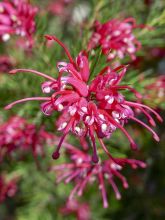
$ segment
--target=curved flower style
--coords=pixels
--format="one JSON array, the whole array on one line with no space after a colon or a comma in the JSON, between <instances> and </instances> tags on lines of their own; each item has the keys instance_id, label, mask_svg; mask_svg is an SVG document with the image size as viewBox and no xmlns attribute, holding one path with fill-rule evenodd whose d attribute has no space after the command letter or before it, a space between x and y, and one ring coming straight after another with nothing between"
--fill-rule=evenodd
<instances>
[{"instance_id":1,"label":"curved flower style","mask_svg":"<svg viewBox=\"0 0 165 220\"><path fill-rule=\"evenodd\" d=\"M128 183L125 177L120 173L123 168L128 164L134 169L139 168L137 167L145 168L146 164L143 162L138 160L121 158L115 158L111 157L110 159L104 161L97 164L91 164L91 158L87 152L78 149L68 144L64 144L70 157L70 162L59 165L52 166L50 170L55 172L57 175L57 183L58 183L64 180L65 183L70 183L72 180L75 184L75 186L71 192L68 200L72 200L75 194L81 196L87 184L93 184L93 182L97 181L102 195L104 209L108 207L107 196L105 182L106 180L110 184L114 191L117 199L121 199L121 195L114 180L116 177L120 179L124 188L128 188Z\"/></svg>"},{"instance_id":2,"label":"curved flower style","mask_svg":"<svg viewBox=\"0 0 165 220\"><path fill-rule=\"evenodd\" d=\"M21 152L27 151L28 150L32 151L34 158L35 158L39 155L44 156L44 144L47 144L51 142L55 141L55 136L51 134L46 132L42 126L38 131L35 125L27 123L28 122L24 119L18 116L13 116L15 117L11 117L8 121L1 125L0 126L0 161L6 156L12 156L12 153L16 151Z\"/></svg>"},{"instance_id":3,"label":"curved flower style","mask_svg":"<svg viewBox=\"0 0 165 220\"><path fill-rule=\"evenodd\" d=\"M116 57L120 59L124 59L125 55L129 55L133 61L136 57L136 52L141 48L141 44L140 43L136 38L133 33L133 29L140 27L140 26L136 24L136 22L134 18L128 18L122 21L116 19L110 20L106 23L102 24L98 21L95 22L94 27L94 31L88 44L88 50L90 50L96 48L97 46L101 46L103 54L107 55L107 59L110 60L114 59Z\"/></svg>"},{"instance_id":4,"label":"curved flower style","mask_svg":"<svg viewBox=\"0 0 165 220\"><path fill-rule=\"evenodd\" d=\"M3 0L0 4L0 37L3 41L7 41L10 37L10 35L14 34L22 36L27 38L27 43L29 47L33 44L33 40L32 35L35 31L35 22L34 18L38 10L37 7L34 7L30 4L29 4L27 0L12 0L14 1L8 0Z\"/></svg>"},{"instance_id":5,"label":"curved flower style","mask_svg":"<svg viewBox=\"0 0 165 220\"><path fill-rule=\"evenodd\" d=\"M125 90L129 90L132 94L133 92L137 98L141 97L137 91L128 85L119 85L126 72L127 68L126 66L120 66L112 70L111 70L109 66L104 68L90 84L89 82L90 70L87 56L82 52L77 56L76 61L74 61L65 45L55 37L46 35L47 40L54 40L60 44L64 49L69 59L69 63L63 62L59 62L57 65L59 71L59 75L57 79L40 72L34 70L20 69L13 70L9 73L13 74L20 72L33 73L49 80L42 84L42 92L49 95L49 97L32 97L16 101L6 106L6 110L12 108L15 104L32 100L44 101L41 105L41 109L45 115L51 115L55 111L62 112L59 122L58 130L62 131L63 135L58 145L56 150L53 154L53 158L56 159L60 156L59 152L64 139L69 132L70 131L80 137L85 136L83 137L89 136L93 146L93 153L92 160L97 163L98 159L95 139L101 140L103 138L109 138L114 131L118 128L121 130L128 139L131 145L132 149L136 149L136 145L132 138L128 133L123 126L130 119L140 124L149 130L152 134L155 140L159 142L159 138L155 132L146 124L135 117L134 109L139 109L149 119L149 123L154 127L155 123L148 111L152 112L156 116L158 120L162 121L161 116L149 107L140 103L136 102L127 101L120 91ZM65 77L64 73L68 73ZM107 149L103 148L106 151L107 153Z\"/></svg>"},{"instance_id":6,"label":"curved flower style","mask_svg":"<svg viewBox=\"0 0 165 220\"><path fill-rule=\"evenodd\" d=\"M11 179L12 180L7 180L6 176L4 175L0 175L0 203L4 201L7 197L12 197L16 194L17 190L17 180L19 179L15 178Z\"/></svg>"},{"instance_id":7,"label":"curved flower style","mask_svg":"<svg viewBox=\"0 0 165 220\"><path fill-rule=\"evenodd\" d=\"M71 214L75 214L76 215L76 219L79 220L90 220L91 218L89 206L87 203L80 203L76 200L68 200L65 206L60 209L61 214L69 216L67 215Z\"/></svg>"}]
</instances>

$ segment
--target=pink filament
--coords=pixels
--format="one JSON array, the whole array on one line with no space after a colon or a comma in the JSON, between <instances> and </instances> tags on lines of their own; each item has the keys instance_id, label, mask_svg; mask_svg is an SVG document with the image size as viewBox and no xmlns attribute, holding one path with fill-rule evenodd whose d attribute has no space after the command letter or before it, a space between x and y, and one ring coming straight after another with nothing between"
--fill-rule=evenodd
<instances>
[{"instance_id":1,"label":"pink filament","mask_svg":"<svg viewBox=\"0 0 165 220\"><path fill-rule=\"evenodd\" d=\"M102 140L103 139L98 138L99 141L103 149L110 158L115 161L115 159L113 159L113 158L107 149Z\"/></svg>"},{"instance_id":2,"label":"pink filament","mask_svg":"<svg viewBox=\"0 0 165 220\"><path fill-rule=\"evenodd\" d=\"M12 70L8 73L12 74L16 74L18 72L27 72L25 73L29 72L27 73L33 73L40 76L50 80L53 81L57 82L56 81L56 80L50 76L47 75L38 71L30 69L15 69L13 70Z\"/></svg>"},{"instance_id":3,"label":"pink filament","mask_svg":"<svg viewBox=\"0 0 165 220\"><path fill-rule=\"evenodd\" d=\"M75 65L74 61L68 49L67 48L57 37L49 35L45 35L45 37L49 40L53 40L57 42L65 51L70 61L73 65Z\"/></svg>"},{"instance_id":4,"label":"pink filament","mask_svg":"<svg viewBox=\"0 0 165 220\"><path fill-rule=\"evenodd\" d=\"M113 177L109 177L109 179L108 179L115 193L116 197L116 199L119 199L117 200L121 199L121 195L113 179L111 178Z\"/></svg>"},{"instance_id":5,"label":"pink filament","mask_svg":"<svg viewBox=\"0 0 165 220\"><path fill-rule=\"evenodd\" d=\"M130 118L135 121L142 125L143 126L153 134L153 137L158 143L160 139L159 138L157 134L147 125L138 119L132 116Z\"/></svg>"},{"instance_id":6,"label":"pink filament","mask_svg":"<svg viewBox=\"0 0 165 220\"><path fill-rule=\"evenodd\" d=\"M159 114L151 108L148 106L138 103L131 102L129 101L125 101L125 103L131 106L136 107L142 107L147 109L151 111L157 118L161 123L163 120Z\"/></svg>"},{"instance_id":7,"label":"pink filament","mask_svg":"<svg viewBox=\"0 0 165 220\"><path fill-rule=\"evenodd\" d=\"M50 101L50 98L46 97L31 97L27 98L21 99L11 103L5 107L6 110L10 109L15 105L23 102L32 101Z\"/></svg>"},{"instance_id":8,"label":"pink filament","mask_svg":"<svg viewBox=\"0 0 165 220\"><path fill-rule=\"evenodd\" d=\"M101 172L99 172L99 178L100 188L102 193L103 203L104 208L107 208L108 207L108 203L107 198L105 187L103 176Z\"/></svg>"},{"instance_id":9,"label":"pink filament","mask_svg":"<svg viewBox=\"0 0 165 220\"><path fill-rule=\"evenodd\" d=\"M93 151L92 160L94 163L98 163L99 159L98 158L96 146L94 134L93 128L94 127L90 126L90 135L93 145Z\"/></svg>"},{"instance_id":10,"label":"pink filament","mask_svg":"<svg viewBox=\"0 0 165 220\"><path fill-rule=\"evenodd\" d=\"M150 124L154 127L156 126L156 124L154 120L147 111L142 108L138 108L144 113L145 116L146 114L146 118L147 117Z\"/></svg>"},{"instance_id":11,"label":"pink filament","mask_svg":"<svg viewBox=\"0 0 165 220\"><path fill-rule=\"evenodd\" d=\"M142 99L142 95L133 88L129 86L116 86L117 89L127 89L134 93L136 97L140 99L141 97Z\"/></svg>"}]
</instances>

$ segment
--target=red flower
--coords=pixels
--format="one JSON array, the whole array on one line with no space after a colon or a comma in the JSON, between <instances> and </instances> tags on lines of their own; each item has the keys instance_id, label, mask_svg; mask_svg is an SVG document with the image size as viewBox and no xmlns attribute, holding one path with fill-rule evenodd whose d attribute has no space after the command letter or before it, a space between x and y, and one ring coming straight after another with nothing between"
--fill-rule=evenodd
<instances>
[{"instance_id":1,"label":"red flower","mask_svg":"<svg viewBox=\"0 0 165 220\"><path fill-rule=\"evenodd\" d=\"M51 115L53 111L57 111L62 112L59 122L58 130L62 131L63 135L58 145L56 150L53 154L54 159L58 158L60 154L59 151L64 139L69 132L69 131L81 137L89 136L93 146L93 155L92 160L98 163L98 159L95 139L101 140L103 138L109 138L114 131L118 128L123 132L128 139L133 149L136 149L136 145L131 136L127 132L123 126L130 119L140 124L146 128L152 133L155 140L159 142L159 138L155 132L146 124L135 117L135 113L133 109L138 109L146 115L149 120L149 122L153 127L155 123L148 111L152 112L161 122L162 120L158 113L157 113L149 107L138 102L127 101L121 93L122 90L129 90L132 94L133 92L138 99L142 96L134 89L127 85L119 85L126 72L127 68L126 66L120 66L112 70L111 70L109 66L104 68L91 82L89 82L90 70L87 56L82 52L77 56L76 61L74 61L65 45L53 36L46 36L48 40L55 40L63 47L69 59L69 63L63 62L59 62L57 65L59 71L59 75L57 79L40 72L33 70L22 69L12 70L10 73L14 74L18 72L30 72L43 77L49 80L42 84L42 91L46 94L50 94L49 97L32 97L16 101L6 106L6 110L12 108L15 104L32 100L44 101L41 105L41 109L45 115ZM68 75L63 76L64 72Z\"/></svg>"},{"instance_id":2,"label":"red flower","mask_svg":"<svg viewBox=\"0 0 165 220\"><path fill-rule=\"evenodd\" d=\"M12 197L16 194L17 190L17 178L12 178L11 180L7 180L6 176L4 175L0 175L0 203L4 201L7 197Z\"/></svg>"},{"instance_id":3,"label":"red flower","mask_svg":"<svg viewBox=\"0 0 165 220\"><path fill-rule=\"evenodd\" d=\"M29 4L27 0L12 0L14 1L6 0L8 1L4 0L0 3L0 37L3 41L7 41L10 37L10 35L14 34L19 35L23 37L26 37L28 46L31 46L33 42L32 34L35 32L36 25L35 24L34 18L38 10L37 8Z\"/></svg>"},{"instance_id":4,"label":"red flower","mask_svg":"<svg viewBox=\"0 0 165 220\"><path fill-rule=\"evenodd\" d=\"M0 58L0 73L4 73L7 72L12 69L13 64L10 58L10 57L3 55L1 55Z\"/></svg>"},{"instance_id":5,"label":"red flower","mask_svg":"<svg viewBox=\"0 0 165 220\"><path fill-rule=\"evenodd\" d=\"M56 0L52 2L51 2L48 8L48 9L52 14L62 16L67 15L66 12L67 12L66 10L67 6L74 0Z\"/></svg>"},{"instance_id":6,"label":"red flower","mask_svg":"<svg viewBox=\"0 0 165 220\"><path fill-rule=\"evenodd\" d=\"M95 22L94 27L94 31L88 45L88 50L94 49L95 48L99 46L101 46L103 54L107 55L107 59L110 60L114 59L116 57L120 59L123 59L127 54L134 60L136 57L136 52L141 48L141 44L140 43L136 38L133 33L133 29L134 29L141 26L136 25L136 22L134 18L128 18L122 21L116 19L110 20L106 23L102 24L98 21Z\"/></svg>"},{"instance_id":7,"label":"red flower","mask_svg":"<svg viewBox=\"0 0 165 220\"><path fill-rule=\"evenodd\" d=\"M16 117L11 117L8 121L1 125L0 126L0 160L1 160L6 156L12 156L12 154L16 151L20 154L21 152L24 153L31 150L35 159L38 155L44 156L44 146L45 144L49 144L55 141L55 136L45 131L43 127L37 130L36 126L32 124L27 123L27 121L19 116L14 116Z\"/></svg>"},{"instance_id":8,"label":"red flower","mask_svg":"<svg viewBox=\"0 0 165 220\"><path fill-rule=\"evenodd\" d=\"M65 206L66 207L61 208L60 211L63 215L67 215L68 216L70 214L75 214L77 218L75 219L80 220L90 220L91 218L90 219L90 214L89 205L86 203L80 203L76 200L68 200Z\"/></svg>"},{"instance_id":9,"label":"red flower","mask_svg":"<svg viewBox=\"0 0 165 220\"><path fill-rule=\"evenodd\" d=\"M150 84L145 87L145 92L144 99L146 99L146 98L151 101L154 100L154 104L152 101L152 104L158 105L158 103L160 108L162 102L162 105L165 101L165 76L163 75L161 75L159 76L155 78L154 77L154 82Z\"/></svg>"},{"instance_id":10,"label":"red flower","mask_svg":"<svg viewBox=\"0 0 165 220\"><path fill-rule=\"evenodd\" d=\"M106 181L110 184L114 191L116 196L116 200L122 198L115 182L116 177L120 179L122 183L124 188L128 188L128 184L126 178L121 174L121 170L128 164L134 169L139 168L137 167L145 168L146 164L143 162L138 160L121 158L114 158L112 157L107 160L101 162L97 164L91 164L91 158L87 152L78 149L68 144L64 144L70 157L71 162L65 164L57 165L51 167L51 171L55 171L57 175L57 183L63 181L66 183L74 182L75 186L71 192L68 200L72 200L74 195L76 194L79 196L81 196L87 184L93 184L96 180L98 183L99 189L102 195L104 209L108 207L107 195L105 183ZM104 145L101 139L100 144Z\"/></svg>"}]
</instances>

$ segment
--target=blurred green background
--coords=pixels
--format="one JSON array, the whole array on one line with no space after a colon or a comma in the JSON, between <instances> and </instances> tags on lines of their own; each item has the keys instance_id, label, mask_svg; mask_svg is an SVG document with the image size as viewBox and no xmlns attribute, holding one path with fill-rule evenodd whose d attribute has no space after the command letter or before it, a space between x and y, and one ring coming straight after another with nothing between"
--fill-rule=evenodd
<instances>
[{"instance_id":1,"label":"blurred green background","mask_svg":"<svg viewBox=\"0 0 165 220\"><path fill-rule=\"evenodd\" d=\"M135 88L145 96L149 95L150 99L144 99L143 102L154 108L164 117L165 102L164 98L158 99L156 92L147 90L146 86L156 81L160 75L164 76L165 72L165 0L128 0L73 0L66 4L62 4L61 11L52 13L49 9L51 3L56 3L60 4L61 0L57 1L53 0L46 1L42 0L37 0L30 3L38 6L39 10L36 20L37 27L34 36L35 44L30 52L16 46L17 37L13 36L8 42L0 42L0 55L8 55L12 61L13 68L28 68L40 71L56 77L57 73L56 63L59 61L66 61L66 57L61 48L56 43L48 47L44 38L45 34L54 34L66 44L74 57L85 48L92 31L92 24L96 19L103 23L108 20L114 18L122 19L128 17L132 17L136 18L138 24L142 24L153 26L154 30L141 29L135 30L135 35L142 44L142 48L138 53L138 57L137 62L131 63L126 77L124 81L133 84ZM157 144L147 132L142 128L130 122L127 127L130 132L140 147L139 152L132 152L129 148L128 143L120 132L116 132L107 143L111 148L113 153L118 156L122 155L146 161L148 165L146 169L133 170L129 169L125 169L123 173L128 179L130 187L126 190L123 189L121 183L117 182L123 198L118 202L115 198L113 191L108 184L106 188L108 193L109 207L103 210L102 199L96 183L87 187L82 197L78 200L90 204L91 220L165 220L165 214L165 141L164 124L157 124L156 130L160 137L161 141ZM41 169L37 169L32 155L26 155L24 160L20 160L7 158L0 164L0 173L5 172L18 175L20 178L18 182L18 190L16 194L13 198L7 198L4 202L0 204L0 220L57 220L66 219L71 220L76 218L75 214L64 216L60 214L60 207L64 206L68 196L73 186L63 184L57 185L55 182L55 173L48 172L47 169L51 165L63 162L65 160L64 156L57 161L52 161L51 154L55 146L46 146L46 158L38 158L41 165ZM18 74L15 77L3 72L0 75L0 118L1 124L13 115L17 115L24 117L30 122L34 123L39 127L44 124L47 131L59 135L55 127L55 122L58 114L54 113L52 117L46 117L40 111L38 103L34 102L30 102L16 106L11 111L5 111L4 106L13 101L21 98L41 95L40 83L44 81L36 76L28 74ZM68 141L76 145L77 143L73 136L69 136ZM130 62L127 57L121 62L126 63ZM94 62L97 57L91 57L91 62ZM94 70L98 71L99 66L96 66ZM103 58L100 67L105 62ZM152 51L157 50L156 54Z\"/></svg>"}]
</instances>

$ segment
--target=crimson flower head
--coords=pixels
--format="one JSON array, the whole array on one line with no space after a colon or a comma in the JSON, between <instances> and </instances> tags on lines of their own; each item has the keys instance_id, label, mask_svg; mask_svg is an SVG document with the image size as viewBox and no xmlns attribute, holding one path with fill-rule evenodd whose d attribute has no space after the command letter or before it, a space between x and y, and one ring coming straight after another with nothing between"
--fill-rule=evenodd
<instances>
[{"instance_id":1,"label":"crimson flower head","mask_svg":"<svg viewBox=\"0 0 165 220\"><path fill-rule=\"evenodd\" d=\"M155 78L153 83L150 84L145 87L145 94L144 98L146 98L152 101L153 99L156 105L157 104L162 103L162 105L165 101L165 76L163 75L161 75Z\"/></svg>"},{"instance_id":2,"label":"crimson flower head","mask_svg":"<svg viewBox=\"0 0 165 220\"><path fill-rule=\"evenodd\" d=\"M66 16L66 12L67 6L71 3L72 3L73 0L53 0L48 7L48 9L52 14L61 16L64 15Z\"/></svg>"},{"instance_id":3,"label":"crimson flower head","mask_svg":"<svg viewBox=\"0 0 165 220\"><path fill-rule=\"evenodd\" d=\"M130 165L134 169L139 168L137 167L145 168L146 164L141 161L133 159L117 158L112 157L107 160L100 162L96 164L91 163L91 158L88 153L68 144L65 144L66 150L70 157L70 162L59 165L52 166L50 170L55 172L57 176L57 183L63 181L67 184L68 183L73 182L75 185L73 189L70 194L69 199L71 202L74 198L75 193L79 196L82 195L87 185L87 184L92 185L97 182L100 191L101 191L103 202L104 209L108 207L108 203L105 182L106 182L110 185L115 193L116 199L120 199L121 195L115 182L116 177L121 181L124 188L128 188L128 183L125 177L121 173L122 169L127 165Z\"/></svg>"},{"instance_id":4,"label":"crimson flower head","mask_svg":"<svg viewBox=\"0 0 165 220\"><path fill-rule=\"evenodd\" d=\"M80 203L76 200L75 199L71 200L68 200L65 206L60 209L61 214L64 215L68 216L70 214L74 214L76 215L76 219L79 220L90 220L91 218L89 206L87 203Z\"/></svg>"},{"instance_id":5,"label":"crimson flower head","mask_svg":"<svg viewBox=\"0 0 165 220\"><path fill-rule=\"evenodd\" d=\"M94 31L88 44L88 50L94 49L95 48L99 46L101 47L103 54L105 54L106 55L108 60L111 60L115 58L123 59L126 55L129 55L133 61L136 57L136 52L141 48L141 44L140 43L136 38L133 33L133 30L138 27L134 18L128 18L122 21L115 19L110 20L106 23L102 24L98 21L95 22L94 27Z\"/></svg>"},{"instance_id":6,"label":"crimson flower head","mask_svg":"<svg viewBox=\"0 0 165 220\"><path fill-rule=\"evenodd\" d=\"M65 137L70 132L80 137L89 137L91 141L93 149L92 161L96 163L98 162L96 139L100 141L104 138L110 138L111 134L117 129L120 129L128 139L133 150L137 148L135 143L124 127L124 126L130 119L140 124L150 131L156 141L160 141L157 135L148 125L144 123L135 116L135 109L139 109L148 118L150 125L155 126L155 122L150 113L152 113L156 116L158 120L162 121L162 120L158 113L151 109L151 108L136 101L137 102L127 101L121 92L126 89L132 93L139 99L141 96L135 89L127 85L119 85L127 71L127 66L120 66L112 70L109 66L106 67L101 70L94 79L90 81L90 71L88 58L85 53L80 52L75 61L64 44L57 39L56 37L47 35L46 38L49 40L53 40L59 43L64 49L70 62L58 62L57 66L59 73L58 77L54 78L41 72L29 69L17 69L10 72L12 74L19 72L33 73L47 79L42 85L42 92L48 96L44 97L31 97L16 101L4 107L8 109L12 108L15 104L28 101L36 101L34 100L42 101L41 109L44 114L49 116L55 111L61 112L58 125L58 130L62 132L63 134L57 148L53 154L53 158L56 159L60 156L60 152L59 152ZM103 147L103 148L107 153L109 151Z\"/></svg>"},{"instance_id":7,"label":"crimson flower head","mask_svg":"<svg viewBox=\"0 0 165 220\"><path fill-rule=\"evenodd\" d=\"M45 131L43 127L37 129L35 125L33 124L28 123L25 119L18 116L14 116L4 123L0 125L0 161L6 156L12 156L14 152L23 153L30 151L33 153L34 158L35 158L39 155L44 156L44 145L52 143L55 139L54 135L51 134Z\"/></svg>"},{"instance_id":8,"label":"crimson flower head","mask_svg":"<svg viewBox=\"0 0 165 220\"><path fill-rule=\"evenodd\" d=\"M33 41L32 35L35 31L36 25L35 26L35 21L34 19L38 10L37 8L32 6L27 0L3 0L0 4L0 37L3 41L7 41L10 37L10 35L14 35L12 34L18 35L27 39L27 43L30 47L32 45Z\"/></svg>"},{"instance_id":9,"label":"crimson flower head","mask_svg":"<svg viewBox=\"0 0 165 220\"><path fill-rule=\"evenodd\" d=\"M5 73L12 69L13 63L9 56L4 55L0 55L0 73Z\"/></svg>"},{"instance_id":10,"label":"crimson flower head","mask_svg":"<svg viewBox=\"0 0 165 220\"><path fill-rule=\"evenodd\" d=\"M0 203L1 203L8 197L12 197L16 194L17 190L17 183L18 179L17 178L13 178L9 180L8 180L6 175L2 174L0 176Z\"/></svg>"}]
</instances>

